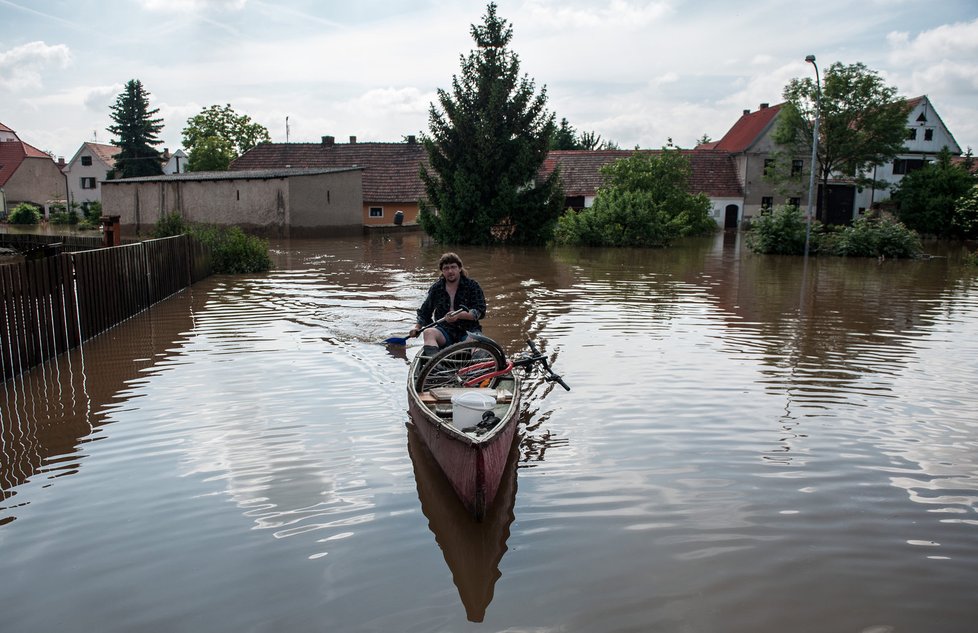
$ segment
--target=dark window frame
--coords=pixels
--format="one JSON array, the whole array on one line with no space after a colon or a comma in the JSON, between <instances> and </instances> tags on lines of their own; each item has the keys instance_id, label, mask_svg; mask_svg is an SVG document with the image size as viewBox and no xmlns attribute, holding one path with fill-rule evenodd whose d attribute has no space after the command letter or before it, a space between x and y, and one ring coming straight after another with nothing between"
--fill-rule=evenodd
<instances>
[{"instance_id":1,"label":"dark window frame","mask_svg":"<svg viewBox=\"0 0 978 633\"><path fill-rule=\"evenodd\" d=\"M87 156L81 156L80 162L82 166L90 166L94 163L92 163L92 158L93 157L85 155Z\"/></svg>"},{"instance_id":2,"label":"dark window frame","mask_svg":"<svg viewBox=\"0 0 978 633\"><path fill-rule=\"evenodd\" d=\"M373 218L384 218L384 207L369 207L368 213L368 217Z\"/></svg>"}]
</instances>

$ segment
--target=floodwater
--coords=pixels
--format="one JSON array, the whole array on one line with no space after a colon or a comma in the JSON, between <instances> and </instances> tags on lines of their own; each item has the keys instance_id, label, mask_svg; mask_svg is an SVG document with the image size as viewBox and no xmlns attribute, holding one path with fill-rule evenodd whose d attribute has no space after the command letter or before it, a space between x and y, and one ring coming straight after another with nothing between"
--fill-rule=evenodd
<instances>
[{"instance_id":1,"label":"floodwater","mask_svg":"<svg viewBox=\"0 0 978 633\"><path fill-rule=\"evenodd\" d=\"M469 520L406 422L405 372L419 344L388 350L380 340L406 334L442 249L414 234L273 243L276 269L267 275L210 278L0 389L0 631L182 632L431 631L974 633L978 623L978 270L964 266L954 248L924 261L777 258L750 254L734 234L653 251L466 248L460 253L491 304L484 330L514 354L532 337L574 389L568 393L536 377L529 379L518 441L500 500L482 525Z\"/></svg>"}]
</instances>

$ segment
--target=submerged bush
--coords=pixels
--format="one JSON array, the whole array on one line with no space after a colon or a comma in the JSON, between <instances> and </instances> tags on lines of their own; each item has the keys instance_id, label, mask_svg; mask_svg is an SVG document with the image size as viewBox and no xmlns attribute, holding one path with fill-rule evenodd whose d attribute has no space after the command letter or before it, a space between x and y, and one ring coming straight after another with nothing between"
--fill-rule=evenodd
<instances>
[{"instance_id":1,"label":"submerged bush","mask_svg":"<svg viewBox=\"0 0 978 633\"><path fill-rule=\"evenodd\" d=\"M170 237L175 235L188 234L211 248L212 254L212 267L214 272L232 274L266 272L271 268L271 260L268 251L267 240L245 233L240 227L208 226L187 222L178 212L164 216L151 232L154 238Z\"/></svg>"},{"instance_id":2,"label":"submerged bush","mask_svg":"<svg viewBox=\"0 0 978 633\"><path fill-rule=\"evenodd\" d=\"M850 227L824 227L816 221L812 223L809 244L809 253L856 257L912 258L917 256L923 251L918 234L898 221L890 219L859 218ZM754 252L769 254L800 255L804 253L806 226L805 217L801 210L792 206L777 207L773 212L754 219L747 237L747 245Z\"/></svg>"},{"instance_id":3,"label":"submerged bush","mask_svg":"<svg viewBox=\"0 0 978 633\"><path fill-rule=\"evenodd\" d=\"M834 234L831 240L822 240L821 251L832 255L862 257L909 258L918 256L923 250L918 234L897 220L858 218L853 224Z\"/></svg>"},{"instance_id":4,"label":"submerged bush","mask_svg":"<svg viewBox=\"0 0 978 633\"><path fill-rule=\"evenodd\" d=\"M752 219L750 230L747 236L747 246L754 252L765 254L796 255L804 254L807 227L804 214L798 207L791 205L780 205L770 212ZM813 222L809 247L810 252L815 252L815 238L817 223Z\"/></svg>"}]
</instances>

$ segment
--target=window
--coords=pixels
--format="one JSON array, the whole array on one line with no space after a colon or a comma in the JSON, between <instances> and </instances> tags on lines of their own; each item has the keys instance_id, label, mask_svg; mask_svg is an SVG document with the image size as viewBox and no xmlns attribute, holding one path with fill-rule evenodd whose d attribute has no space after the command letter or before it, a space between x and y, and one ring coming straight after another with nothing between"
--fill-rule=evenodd
<instances>
[{"instance_id":1,"label":"window","mask_svg":"<svg viewBox=\"0 0 978 633\"><path fill-rule=\"evenodd\" d=\"M798 208L800 207L800 197L792 197L788 199L788 204L793 207Z\"/></svg>"},{"instance_id":2,"label":"window","mask_svg":"<svg viewBox=\"0 0 978 633\"><path fill-rule=\"evenodd\" d=\"M924 166L924 161L921 159L904 159L896 158L893 163L893 175L904 175L920 169Z\"/></svg>"},{"instance_id":3,"label":"window","mask_svg":"<svg viewBox=\"0 0 978 633\"><path fill-rule=\"evenodd\" d=\"M764 168L763 172L765 176L773 175L775 164L775 159L764 159Z\"/></svg>"},{"instance_id":4,"label":"window","mask_svg":"<svg viewBox=\"0 0 978 633\"><path fill-rule=\"evenodd\" d=\"M925 129L924 136L924 140L927 141L932 141L933 139L933 134L934 130L931 128L927 128L929 129Z\"/></svg>"},{"instance_id":5,"label":"window","mask_svg":"<svg viewBox=\"0 0 978 633\"><path fill-rule=\"evenodd\" d=\"M90 156L82 156L81 159L81 165L84 166L91 166L92 164L92 157Z\"/></svg>"},{"instance_id":6,"label":"window","mask_svg":"<svg viewBox=\"0 0 978 633\"><path fill-rule=\"evenodd\" d=\"M763 213L770 211L773 206L773 197L767 196L761 198L761 208Z\"/></svg>"},{"instance_id":7,"label":"window","mask_svg":"<svg viewBox=\"0 0 978 633\"><path fill-rule=\"evenodd\" d=\"M796 160L792 160L791 175L794 177L802 175L803 161L799 159L794 159Z\"/></svg>"},{"instance_id":8,"label":"window","mask_svg":"<svg viewBox=\"0 0 978 633\"><path fill-rule=\"evenodd\" d=\"M384 214L383 213L383 207L369 207L369 217L374 218L382 218Z\"/></svg>"},{"instance_id":9,"label":"window","mask_svg":"<svg viewBox=\"0 0 978 633\"><path fill-rule=\"evenodd\" d=\"M96 189L96 179L93 177L81 177L80 179L81 189Z\"/></svg>"},{"instance_id":10,"label":"window","mask_svg":"<svg viewBox=\"0 0 978 633\"><path fill-rule=\"evenodd\" d=\"M907 140L916 140L917 136L917 129L915 128L909 128L908 131L907 136Z\"/></svg>"}]
</instances>

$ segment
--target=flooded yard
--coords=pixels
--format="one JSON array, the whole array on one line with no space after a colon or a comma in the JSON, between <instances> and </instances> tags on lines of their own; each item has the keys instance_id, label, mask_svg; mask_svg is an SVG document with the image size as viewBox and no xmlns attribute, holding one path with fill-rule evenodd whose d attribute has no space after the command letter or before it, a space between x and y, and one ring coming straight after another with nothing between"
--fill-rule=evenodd
<instances>
[{"instance_id":1,"label":"flooded yard","mask_svg":"<svg viewBox=\"0 0 978 633\"><path fill-rule=\"evenodd\" d=\"M275 269L266 275L210 277L56 360L0 386L0 630L11 633L46 631L290 631L813 632L974 632L978 614L978 275L953 249L919 261L778 258L751 254L733 234L662 250L461 248L459 254L487 294L485 333L516 354L530 337L548 354L572 392L530 376L504 493L483 524L471 522L408 424L405 382L408 361L421 347L416 339L405 349L381 345L385 337L406 335L443 250L415 233L329 240L273 242Z\"/></svg>"}]
</instances>

